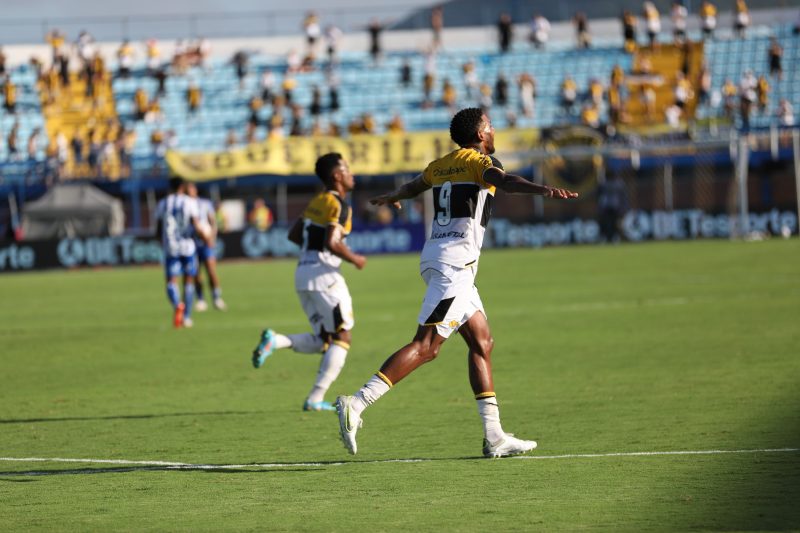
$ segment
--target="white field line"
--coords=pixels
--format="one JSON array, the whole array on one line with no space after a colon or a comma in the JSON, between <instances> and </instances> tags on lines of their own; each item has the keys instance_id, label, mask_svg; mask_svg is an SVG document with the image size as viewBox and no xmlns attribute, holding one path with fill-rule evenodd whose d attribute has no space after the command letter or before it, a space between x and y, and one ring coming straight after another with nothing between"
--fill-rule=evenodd
<instances>
[{"instance_id":1,"label":"white field line","mask_svg":"<svg viewBox=\"0 0 800 533\"><path fill-rule=\"evenodd\" d=\"M240 464L201 464L153 460L94 459L66 458L55 457L51 458L31 457L24 458L6 457L0 457L0 461L9 462L31 463L36 462L96 464L104 464L135 467L161 467L165 470L219 470L257 468L264 469L281 468L341 466L351 464L417 463L434 461L434 459L393 459L341 462L264 463ZM614 453L547 455L534 455L513 457L515 459L532 460L606 458L623 457L676 456L701 455L788 453L800 452L800 448L773 448L767 449L720 450L669 451L618 452ZM15 472L6 474L21 475L40 475L46 472Z\"/></svg>"}]
</instances>

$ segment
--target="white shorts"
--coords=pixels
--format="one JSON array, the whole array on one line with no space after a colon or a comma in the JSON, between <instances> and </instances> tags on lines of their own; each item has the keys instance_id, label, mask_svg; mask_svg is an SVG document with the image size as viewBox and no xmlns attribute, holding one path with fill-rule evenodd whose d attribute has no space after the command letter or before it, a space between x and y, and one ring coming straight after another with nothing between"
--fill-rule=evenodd
<instances>
[{"instance_id":1,"label":"white shorts","mask_svg":"<svg viewBox=\"0 0 800 533\"><path fill-rule=\"evenodd\" d=\"M350 293L343 277L339 276L337 283L327 290L323 291L307 290L298 290L297 293L303 309L306 314L314 332L319 335L326 333L334 333L344 330L351 330L354 325L354 317Z\"/></svg>"},{"instance_id":2,"label":"white shorts","mask_svg":"<svg viewBox=\"0 0 800 533\"><path fill-rule=\"evenodd\" d=\"M418 319L419 325L435 325L437 333L446 339L462 325L469 320L476 311L486 314L476 286L474 281L477 270L475 266L463 268L458 268L443 264L439 264L434 267L424 268L421 274L427 286L421 310Z\"/></svg>"}]
</instances>

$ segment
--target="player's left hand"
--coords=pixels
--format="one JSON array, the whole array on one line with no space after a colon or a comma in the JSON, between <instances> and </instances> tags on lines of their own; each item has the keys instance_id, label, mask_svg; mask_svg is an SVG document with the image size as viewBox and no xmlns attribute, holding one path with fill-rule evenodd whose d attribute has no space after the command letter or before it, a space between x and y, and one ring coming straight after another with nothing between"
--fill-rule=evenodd
<instances>
[{"instance_id":1,"label":"player's left hand","mask_svg":"<svg viewBox=\"0 0 800 533\"><path fill-rule=\"evenodd\" d=\"M399 210L402 209L401 203L397 200L393 198L391 194L384 194L372 198L369 200L370 204L378 206L383 205L391 205Z\"/></svg>"},{"instance_id":2,"label":"player's left hand","mask_svg":"<svg viewBox=\"0 0 800 533\"><path fill-rule=\"evenodd\" d=\"M578 197L578 193L570 191L566 189L550 187L549 192L546 196L551 198L570 199Z\"/></svg>"}]
</instances>

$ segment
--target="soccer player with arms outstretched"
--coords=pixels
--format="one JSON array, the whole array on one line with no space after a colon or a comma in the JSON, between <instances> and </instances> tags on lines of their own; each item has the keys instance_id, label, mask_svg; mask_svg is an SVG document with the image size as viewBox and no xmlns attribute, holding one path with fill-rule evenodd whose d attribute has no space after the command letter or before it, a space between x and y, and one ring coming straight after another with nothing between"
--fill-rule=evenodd
<instances>
[{"instance_id":1,"label":"soccer player with arms outstretched","mask_svg":"<svg viewBox=\"0 0 800 533\"><path fill-rule=\"evenodd\" d=\"M576 198L578 193L533 183L519 176L505 172L499 161L490 155L494 153L494 130L489 119L479 108L467 108L458 112L451 121L450 136L460 148L429 164L423 173L393 192L373 198L372 204L400 207L399 200L412 198L429 189L433 189L435 214L431 232L422 250L420 271L427 288L418 320L418 328L413 340L389 357L377 373L354 396L340 396L337 400L341 439L351 455L357 452L356 434L361 424L362 412L418 367L436 357L441 346L453 332L458 331L468 346L469 379L484 427L483 455L487 457L500 457L525 453L536 448L537 442L519 439L504 432L501 426L491 370L492 337L483 306L474 282L485 229L491 215L491 205L496 188L509 193L533 194L562 199Z\"/></svg>"},{"instance_id":2,"label":"soccer player with arms outstretched","mask_svg":"<svg viewBox=\"0 0 800 533\"><path fill-rule=\"evenodd\" d=\"M187 195L187 185L180 177L170 178L170 194L159 202L156 212L157 224L157 235L161 236L164 253L167 296L173 308L173 327L192 327L191 313L194 296L194 278L197 273L197 264L195 235L200 236L203 241L208 243L210 238L209 232L200 221L197 200ZM184 283L183 300L181 302L178 284L178 279L182 274Z\"/></svg>"},{"instance_id":3,"label":"soccer player with arms outstretched","mask_svg":"<svg viewBox=\"0 0 800 533\"><path fill-rule=\"evenodd\" d=\"M325 185L326 190L315 196L289 231L288 239L302 247L295 273L295 289L312 328L312 333L285 335L265 329L252 356L253 367L259 368L275 349L288 348L301 353L323 353L316 380L303 405L304 411L334 411L335 407L324 399L325 394L342 369L351 343L351 331L354 325L352 301L346 282L340 272L342 260L352 263L359 271L366 265L366 257L351 251L344 239L351 232L352 212L344 196L353 189L355 181L347 163L339 153L328 153L317 159L315 173Z\"/></svg>"}]
</instances>

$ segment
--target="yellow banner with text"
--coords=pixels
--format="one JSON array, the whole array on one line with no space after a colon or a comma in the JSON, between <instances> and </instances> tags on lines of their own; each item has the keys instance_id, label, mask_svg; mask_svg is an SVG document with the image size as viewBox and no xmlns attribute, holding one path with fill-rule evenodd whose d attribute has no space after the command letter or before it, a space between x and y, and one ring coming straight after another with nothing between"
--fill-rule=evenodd
<instances>
[{"instance_id":1,"label":"yellow banner with text","mask_svg":"<svg viewBox=\"0 0 800 533\"><path fill-rule=\"evenodd\" d=\"M348 138L328 137L292 137L266 141L223 152L188 153L173 151L167 153L166 160L172 174L194 181L221 179L240 176L263 175L314 175L314 163L318 157L329 152L339 152L345 157L355 175L375 175L422 172L429 162L456 148L445 131L378 135L355 135ZM539 139L539 131L534 129L511 129L496 132L495 143L497 150L497 156L507 169L515 169L515 154L532 149Z\"/></svg>"}]
</instances>

